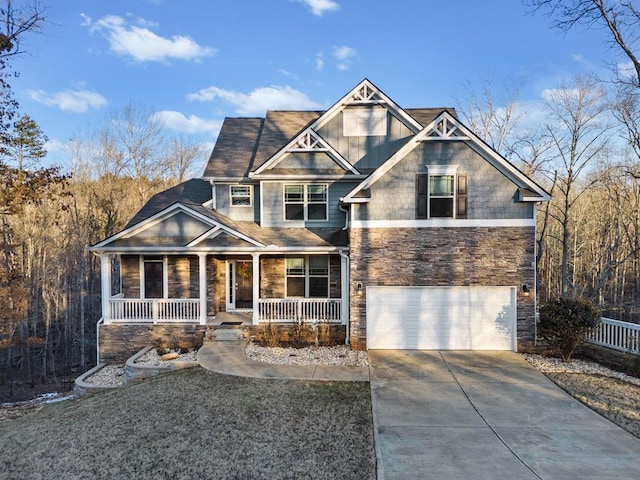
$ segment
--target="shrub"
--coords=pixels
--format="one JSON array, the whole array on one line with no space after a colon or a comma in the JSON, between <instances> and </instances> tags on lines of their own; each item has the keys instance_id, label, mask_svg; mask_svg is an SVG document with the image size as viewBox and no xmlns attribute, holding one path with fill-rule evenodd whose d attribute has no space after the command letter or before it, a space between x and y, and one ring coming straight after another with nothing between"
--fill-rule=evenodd
<instances>
[{"instance_id":1,"label":"shrub","mask_svg":"<svg viewBox=\"0 0 640 480\"><path fill-rule=\"evenodd\" d=\"M548 342L550 347L556 351L565 362L569 362L576 349L586 341L586 335L589 329L599 326L600 320L600 311L591 303L582 299L571 299L561 298L550 301L540 308L540 314L539 331L540 337Z\"/></svg>"}]
</instances>

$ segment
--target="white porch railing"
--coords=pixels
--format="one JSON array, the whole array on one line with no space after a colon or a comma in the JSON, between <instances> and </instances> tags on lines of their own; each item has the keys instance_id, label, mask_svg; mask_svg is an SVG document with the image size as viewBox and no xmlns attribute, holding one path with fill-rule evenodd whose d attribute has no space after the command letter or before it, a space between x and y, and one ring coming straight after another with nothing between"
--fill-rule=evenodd
<instances>
[{"instance_id":1,"label":"white porch railing","mask_svg":"<svg viewBox=\"0 0 640 480\"><path fill-rule=\"evenodd\" d=\"M109 322L154 323L177 323L198 322L200 319L200 299L146 299L112 298L109 303L110 309Z\"/></svg>"},{"instance_id":2,"label":"white porch railing","mask_svg":"<svg viewBox=\"0 0 640 480\"><path fill-rule=\"evenodd\" d=\"M259 322L307 322L316 320L320 322L335 323L341 323L342 319L341 310L341 299L270 299L260 298L258 301L258 316Z\"/></svg>"},{"instance_id":3,"label":"white porch railing","mask_svg":"<svg viewBox=\"0 0 640 480\"><path fill-rule=\"evenodd\" d=\"M587 339L592 343L613 349L638 354L640 354L640 324L635 324L602 317L600 326L591 330L587 335Z\"/></svg>"}]
</instances>

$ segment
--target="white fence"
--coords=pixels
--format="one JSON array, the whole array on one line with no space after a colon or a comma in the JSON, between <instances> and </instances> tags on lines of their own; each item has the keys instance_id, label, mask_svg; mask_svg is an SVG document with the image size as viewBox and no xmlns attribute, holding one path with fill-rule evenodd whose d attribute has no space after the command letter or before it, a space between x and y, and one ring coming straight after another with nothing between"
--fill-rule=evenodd
<instances>
[{"instance_id":1,"label":"white fence","mask_svg":"<svg viewBox=\"0 0 640 480\"><path fill-rule=\"evenodd\" d=\"M110 311L109 322L151 323L177 323L198 322L200 319L200 303L199 299L136 299L114 298L110 300Z\"/></svg>"},{"instance_id":2,"label":"white fence","mask_svg":"<svg viewBox=\"0 0 640 480\"><path fill-rule=\"evenodd\" d=\"M259 322L304 322L315 321L333 323L341 323L341 300L337 299L269 299L261 298L258 302Z\"/></svg>"},{"instance_id":3,"label":"white fence","mask_svg":"<svg viewBox=\"0 0 640 480\"><path fill-rule=\"evenodd\" d=\"M587 336L588 340L592 343L613 349L638 354L640 354L640 324L635 324L602 317L600 326L592 330Z\"/></svg>"}]
</instances>

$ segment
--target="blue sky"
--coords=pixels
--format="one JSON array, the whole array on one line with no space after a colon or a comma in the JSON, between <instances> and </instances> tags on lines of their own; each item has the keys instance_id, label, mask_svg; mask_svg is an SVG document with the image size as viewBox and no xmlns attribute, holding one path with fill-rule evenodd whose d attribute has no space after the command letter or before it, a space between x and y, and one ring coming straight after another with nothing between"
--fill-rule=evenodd
<instances>
[{"instance_id":1,"label":"blue sky","mask_svg":"<svg viewBox=\"0 0 640 480\"><path fill-rule=\"evenodd\" d=\"M447 2L412 0L45 0L47 21L42 33L25 38L28 53L11 61L20 76L11 82L22 111L36 120L50 139L48 163L66 164L65 142L84 133L130 101L156 112L171 132L193 135L200 142L213 145L224 116L263 116L267 109L322 109L330 106L366 76L402 107L456 106L468 83L478 89L489 78L497 85L519 84L522 102L535 102L547 90L583 71L602 71L614 60L605 44L606 31L577 29L564 36L551 28L551 20L541 15L533 15L517 0L451 0Z\"/></svg>"}]
</instances>

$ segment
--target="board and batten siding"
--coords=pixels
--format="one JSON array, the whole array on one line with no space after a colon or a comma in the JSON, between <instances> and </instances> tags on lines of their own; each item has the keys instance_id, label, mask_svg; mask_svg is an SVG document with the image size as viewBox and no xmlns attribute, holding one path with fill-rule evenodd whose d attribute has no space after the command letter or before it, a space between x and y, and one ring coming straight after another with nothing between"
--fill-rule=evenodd
<instances>
[{"instance_id":1,"label":"board and batten siding","mask_svg":"<svg viewBox=\"0 0 640 480\"><path fill-rule=\"evenodd\" d=\"M216 183L215 187L216 205L216 211L234 220L241 221L247 221L258 222L260 217L260 190L259 185L252 185L253 191L252 206L231 206L230 191L230 185L239 185L238 183L226 184L222 184Z\"/></svg>"},{"instance_id":2,"label":"board and batten siding","mask_svg":"<svg viewBox=\"0 0 640 480\"><path fill-rule=\"evenodd\" d=\"M413 135L412 131L393 114L387 111L387 134L383 136L343 136L343 114L336 115L330 122L318 129L318 133L349 162L359 170L365 173L377 168L407 142Z\"/></svg>"},{"instance_id":3,"label":"board and batten siding","mask_svg":"<svg viewBox=\"0 0 640 480\"><path fill-rule=\"evenodd\" d=\"M412 220L416 218L416 174L428 174L427 165L458 165L457 174L467 175L468 185L467 196L468 206L467 219L532 219L534 206L530 203L520 203L515 200L517 186L475 151L463 142L444 142L434 141L423 143L401 160L371 187L371 200L367 203L354 206L356 220Z\"/></svg>"},{"instance_id":4,"label":"board and batten siding","mask_svg":"<svg viewBox=\"0 0 640 480\"><path fill-rule=\"evenodd\" d=\"M266 227L272 227L321 228L328 227L332 228L343 227L345 224L345 212L339 209L340 198L343 197L358 184L355 182L337 182L333 183L325 181L320 180L312 182L310 181L270 182L265 181L261 183L262 190L262 202L261 207L263 210L261 226ZM309 184L311 183L328 184L328 221L284 221L284 184Z\"/></svg>"}]
</instances>

